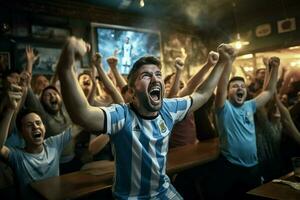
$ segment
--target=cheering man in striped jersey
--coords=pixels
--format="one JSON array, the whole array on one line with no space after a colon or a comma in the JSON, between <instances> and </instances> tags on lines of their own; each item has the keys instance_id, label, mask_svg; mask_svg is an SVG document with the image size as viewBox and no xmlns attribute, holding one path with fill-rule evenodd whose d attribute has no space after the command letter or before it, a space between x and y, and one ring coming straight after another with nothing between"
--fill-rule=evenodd
<instances>
[{"instance_id":1,"label":"cheering man in striped jersey","mask_svg":"<svg viewBox=\"0 0 300 200\"><path fill-rule=\"evenodd\" d=\"M168 141L173 125L184 118L189 112L193 112L200 107L208 100L216 86L226 64L234 58L235 53L232 47L224 44L219 46L218 50L219 54L219 60L209 76L196 90L191 96L181 98L167 99L163 99L164 93L164 85L161 70L161 64L159 60L151 56L141 58L135 62L128 76L128 80L129 90L132 95L132 102L129 104L115 104L108 107L93 107L89 105L78 83L72 66L76 59L81 58L89 50L89 46L82 39L78 40L72 36L67 41L63 49L57 68L60 80L63 99L67 109L73 121L87 129L109 134L115 154L115 176L113 188L113 194L116 199L182 199L170 183L170 181L166 173L166 158L168 147Z\"/></svg>"}]
</instances>

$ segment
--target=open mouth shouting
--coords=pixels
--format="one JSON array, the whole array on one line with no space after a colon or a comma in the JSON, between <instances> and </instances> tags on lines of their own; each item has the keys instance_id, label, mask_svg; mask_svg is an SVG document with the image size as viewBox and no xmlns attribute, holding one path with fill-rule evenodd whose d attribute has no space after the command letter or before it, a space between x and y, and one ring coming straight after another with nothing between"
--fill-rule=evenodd
<instances>
[{"instance_id":1,"label":"open mouth shouting","mask_svg":"<svg viewBox=\"0 0 300 200\"><path fill-rule=\"evenodd\" d=\"M84 86L90 86L91 85L91 81L89 80L85 80L83 83Z\"/></svg>"},{"instance_id":2,"label":"open mouth shouting","mask_svg":"<svg viewBox=\"0 0 300 200\"><path fill-rule=\"evenodd\" d=\"M50 103L52 107L59 105L58 104L58 100L55 98L54 98L50 100Z\"/></svg>"},{"instance_id":3,"label":"open mouth shouting","mask_svg":"<svg viewBox=\"0 0 300 200\"><path fill-rule=\"evenodd\" d=\"M37 130L32 133L32 137L34 142L39 142L43 140L43 136L41 132L42 131Z\"/></svg>"},{"instance_id":4,"label":"open mouth shouting","mask_svg":"<svg viewBox=\"0 0 300 200\"><path fill-rule=\"evenodd\" d=\"M152 86L151 84L148 91L150 99L150 103L153 105L157 105L161 103L162 94L161 93L161 85L159 84L153 84Z\"/></svg>"},{"instance_id":5,"label":"open mouth shouting","mask_svg":"<svg viewBox=\"0 0 300 200\"><path fill-rule=\"evenodd\" d=\"M243 90L238 90L236 93L235 97L236 96L235 100L236 98L237 103L243 103L243 101L244 101L246 96L246 92Z\"/></svg>"}]
</instances>

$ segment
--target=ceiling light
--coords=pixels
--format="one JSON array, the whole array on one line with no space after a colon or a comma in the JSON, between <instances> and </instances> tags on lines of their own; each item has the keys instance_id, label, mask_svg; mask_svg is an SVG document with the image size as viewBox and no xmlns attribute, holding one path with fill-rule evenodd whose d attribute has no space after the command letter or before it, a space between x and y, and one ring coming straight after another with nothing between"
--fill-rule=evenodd
<instances>
[{"instance_id":1,"label":"ceiling light","mask_svg":"<svg viewBox=\"0 0 300 200\"><path fill-rule=\"evenodd\" d=\"M244 55L240 56L236 59L249 59L253 58L253 54L246 54Z\"/></svg>"},{"instance_id":2,"label":"ceiling light","mask_svg":"<svg viewBox=\"0 0 300 200\"><path fill-rule=\"evenodd\" d=\"M238 50L242 48L243 46L248 45L251 43L247 41L241 41L239 29L238 22L237 18L238 19L236 11L236 4L234 0L232 2L232 9L235 25L236 26L237 40L234 42L230 43L234 48Z\"/></svg>"},{"instance_id":3,"label":"ceiling light","mask_svg":"<svg viewBox=\"0 0 300 200\"><path fill-rule=\"evenodd\" d=\"M140 0L140 7L144 7L145 3L144 4L144 0Z\"/></svg>"},{"instance_id":4,"label":"ceiling light","mask_svg":"<svg viewBox=\"0 0 300 200\"><path fill-rule=\"evenodd\" d=\"M300 46L294 46L292 47L287 48L290 50L299 49L300 49Z\"/></svg>"},{"instance_id":5,"label":"ceiling light","mask_svg":"<svg viewBox=\"0 0 300 200\"><path fill-rule=\"evenodd\" d=\"M248 45L251 43L248 41L242 41L240 37L240 35L241 34L237 33L237 40L233 42L230 43L230 46L231 44L234 48L239 50L239 48L240 50L243 46Z\"/></svg>"}]
</instances>

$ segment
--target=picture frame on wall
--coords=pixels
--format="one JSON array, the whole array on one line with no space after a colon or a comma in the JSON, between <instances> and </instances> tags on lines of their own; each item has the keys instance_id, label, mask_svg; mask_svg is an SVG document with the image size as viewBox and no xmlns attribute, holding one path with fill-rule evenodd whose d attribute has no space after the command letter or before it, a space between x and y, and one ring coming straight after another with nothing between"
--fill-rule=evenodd
<instances>
[{"instance_id":1,"label":"picture frame on wall","mask_svg":"<svg viewBox=\"0 0 300 200\"><path fill-rule=\"evenodd\" d=\"M66 38L71 35L71 31L69 29L56 27L46 26L36 25L32 25L31 27L31 31L32 37L36 38L47 39L53 39L62 40Z\"/></svg>"},{"instance_id":2,"label":"picture frame on wall","mask_svg":"<svg viewBox=\"0 0 300 200\"><path fill-rule=\"evenodd\" d=\"M2 73L10 69L11 68L10 57L10 53L8 52L0 52L0 73Z\"/></svg>"},{"instance_id":3,"label":"picture frame on wall","mask_svg":"<svg viewBox=\"0 0 300 200\"><path fill-rule=\"evenodd\" d=\"M38 55L38 58L34 64L32 73L35 74L53 75L55 71L57 62L58 59L61 51L59 48L52 48L41 46L32 46L35 55ZM16 57L16 65L22 68L23 70L26 64L26 57L25 52L26 46L25 44L21 44L17 46Z\"/></svg>"},{"instance_id":4,"label":"picture frame on wall","mask_svg":"<svg viewBox=\"0 0 300 200\"><path fill-rule=\"evenodd\" d=\"M61 53L61 47L55 47L44 45L38 44L40 45L33 45L32 47L35 55L38 55L38 59L36 61L33 66L32 73L34 75L38 74L49 75L54 75L58 61L59 58ZM17 46L16 53L16 65L22 68L23 70L26 64L26 56L25 54L26 44L21 44ZM81 62L76 62L75 65L76 68L81 68L82 64Z\"/></svg>"}]
</instances>

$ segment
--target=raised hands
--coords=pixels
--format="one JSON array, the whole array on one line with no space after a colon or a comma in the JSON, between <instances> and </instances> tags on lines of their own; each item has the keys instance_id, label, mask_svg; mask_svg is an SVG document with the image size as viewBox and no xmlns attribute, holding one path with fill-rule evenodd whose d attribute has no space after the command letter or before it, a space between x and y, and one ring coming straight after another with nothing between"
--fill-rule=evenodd
<instances>
[{"instance_id":1,"label":"raised hands","mask_svg":"<svg viewBox=\"0 0 300 200\"><path fill-rule=\"evenodd\" d=\"M278 68L280 64L280 58L276 57L271 57L269 60L269 66L270 70L273 68Z\"/></svg>"},{"instance_id":2,"label":"raised hands","mask_svg":"<svg viewBox=\"0 0 300 200\"><path fill-rule=\"evenodd\" d=\"M217 49L219 54L219 62L224 63L230 62L231 63L233 62L236 56L236 52L234 48L231 45L227 44L223 44L219 45Z\"/></svg>"},{"instance_id":3,"label":"raised hands","mask_svg":"<svg viewBox=\"0 0 300 200\"><path fill-rule=\"evenodd\" d=\"M25 71L22 71L20 75L20 79L19 86L24 87L30 86L31 80L31 74L30 76L29 72Z\"/></svg>"},{"instance_id":4,"label":"raised hands","mask_svg":"<svg viewBox=\"0 0 300 200\"><path fill-rule=\"evenodd\" d=\"M110 67L110 68L114 68L114 70L117 66L118 62L118 58L114 56L110 56L112 57L108 57L106 61L107 61L107 62Z\"/></svg>"},{"instance_id":5,"label":"raised hands","mask_svg":"<svg viewBox=\"0 0 300 200\"><path fill-rule=\"evenodd\" d=\"M266 67L268 67L269 59L269 58L264 56L262 59L263 62Z\"/></svg>"},{"instance_id":6,"label":"raised hands","mask_svg":"<svg viewBox=\"0 0 300 200\"><path fill-rule=\"evenodd\" d=\"M214 51L210 51L208 55L207 62L207 63L209 66L213 66L218 62L219 58L219 53L218 53Z\"/></svg>"},{"instance_id":7,"label":"raised hands","mask_svg":"<svg viewBox=\"0 0 300 200\"><path fill-rule=\"evenodd\" d=\"M90 51L91 47L91 46L82 39L79 39L75 37L69 37L67 40L66 44L66 48L72 52L75 57L76 60L81 59L86 53Z\"/></svg>"},{"instance_id":8,"label":"raised hands","mask_svg":"<svg viewBox=\"0 0 300 200\"><path fill-rule=\"evenodd\" d=\"M37 59L38 59L39 55L35 55L33 50L30 46L26 46L26 50L25 48L27 62L31 64L34 64Z\"/></svg>"},{"instance_id":9,"label":"raised hands","mask_svg":"<svg viewBox=\"0 0 300 200\"><path fill-rule=\"evenodd\" d=\"M179 57L178 56L175 60L175 66L176 70L181 71L184 69L184 65L185 59L183 59Z\"/></svg>"},{"instance_id":10,"label":"raised hands","mask_svg":"<svg viewBox=\"0 0 300 200\"><path fill-rule=\"evenodd\" d=\"M23 96L22 87L19 86L15 84L10 84L7 89L8 103L9 108L14 109L14 110L17 109L17 108L22 97Z\"/></svg>"},{"instance_id":11,"label":"raised hands","mask_svg":"<svg viewBox=\"0 0 300 200\"><path fill-rule=\"evenodd\" d=\"M92 63L97 67L101 67L102 59L102 55L99 53L95 53L92 58Z\"/></svg>"}]
</instances>

